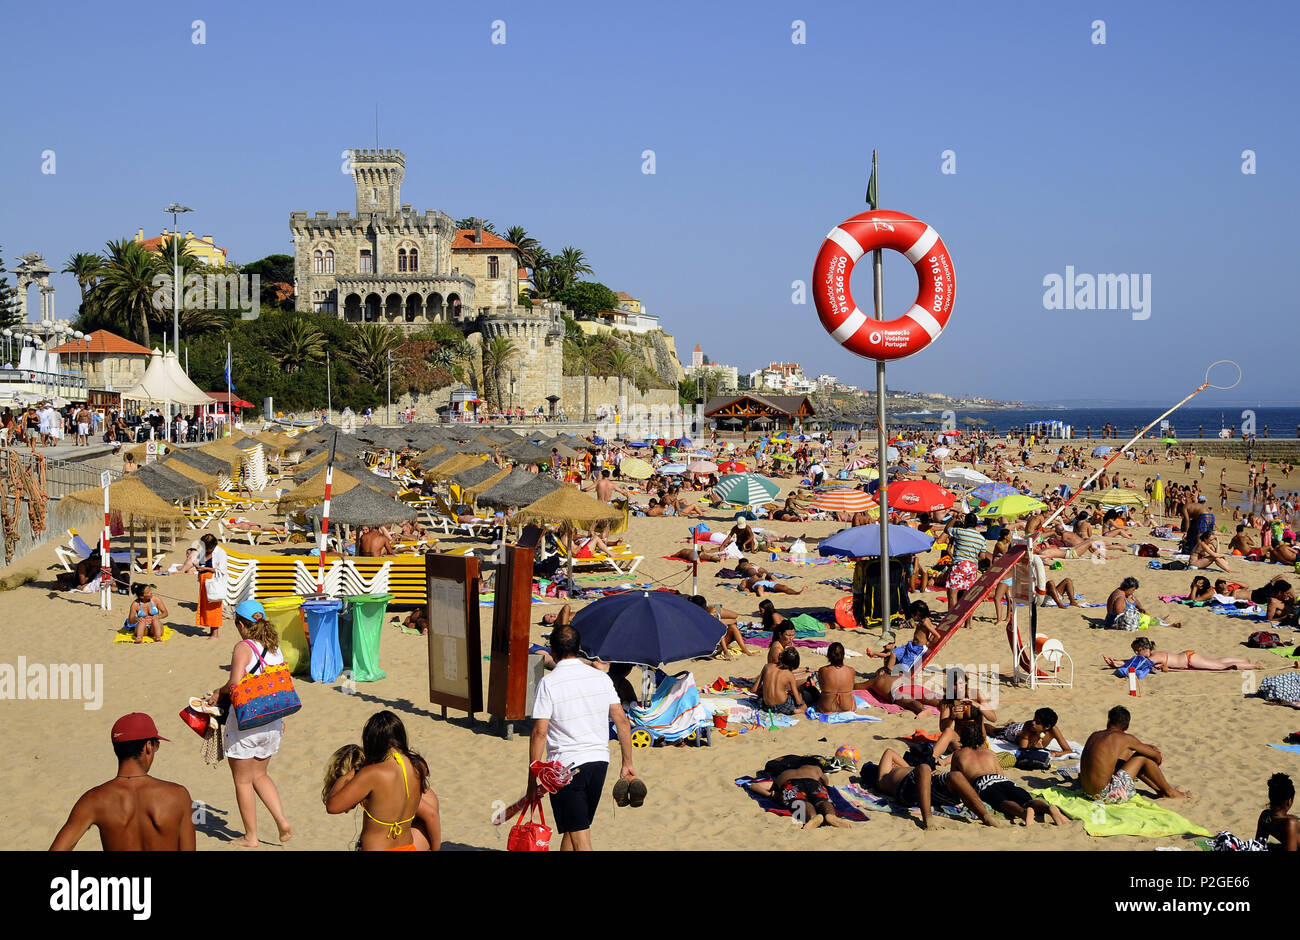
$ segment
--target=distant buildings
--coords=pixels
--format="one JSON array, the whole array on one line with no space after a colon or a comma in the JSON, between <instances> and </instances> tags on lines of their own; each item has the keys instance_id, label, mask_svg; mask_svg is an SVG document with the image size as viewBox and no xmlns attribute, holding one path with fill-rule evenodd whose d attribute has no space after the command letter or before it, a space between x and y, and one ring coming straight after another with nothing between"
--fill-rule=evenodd
<instances>
[{"instance_id":1,"label":"distant buildings","mask_svg":"<svg viewBox=\"0 0 1300 940\"><path fill-rule=\"evenodd\" d=\"M600 311L597 315L605 324L616 330L638 333L645 333L660 329L659 317L647 314L640 300L623 291L616 293L618 303L614 310Z\"/></svg>"},{"instance_id":2,"label":"distant buildings","mask_svg":"<svg viewBox=\"0 0 1300 940\"><path fill-rule=\"evenodd\" d=\"M193 232L186 232L183 243L191 255L201 263L213 268L222 268L228 265L227 250L216 245L213 235L195 236ZM170 239L173 234L164 229L159 236L146 239L142 227L134 238L135 243L140 244L148 251L160 251L165 241Z\"/></svg>"}]
</instances>

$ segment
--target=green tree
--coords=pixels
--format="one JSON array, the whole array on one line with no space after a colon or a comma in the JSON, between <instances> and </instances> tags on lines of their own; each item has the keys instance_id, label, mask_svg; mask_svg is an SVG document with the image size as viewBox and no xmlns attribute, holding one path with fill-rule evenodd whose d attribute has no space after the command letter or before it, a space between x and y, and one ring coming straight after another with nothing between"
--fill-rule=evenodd
<instances>
[{"instance_id":1,"label":"green tree","mask_svg":"<svg viewBox=\"0 0 1300 940\"><path fill-rule=\"evenodd\" d=\"M597 349L586 335L578 334L581 338L566 336L563 350L565 372L569 374L582 374L584 378L583 395L583 421L589 420L589 380L591 374L598 364Z\"/></svg>"},{"instance_id":2,"label":"green tree","mask_svg":"<svg viewBox=\"0 0 1300 940\"><path fill-rule=\"evenodd\" d=\"M583 251L572 246L566 246L553 260L554 265L564 274L567 282L571 284L580 280L581 275L595 273L587 262Z\"/></svg>"},{"instance_id":3,"label":"green tree","mask_svg":"<svg viewBox=\"0 0 1300 940\"><path fill-rule=\"evenodd\" d=\"M385 386L388 372L388 355L397 349L401 341L397 333L386 325L378 323L355 324L354 332L344 354L362 376L377 389Z\"/></svg>"},{"instance_id":4,"label":"green tree","mask_svg":"<svg viewBox=\"0 0 1300 940\"><path fill-rule=\"evenodd\" d=\"M103 265L103 260L98 254L78 252L71 255L61 272L73 274L79 285L81 297L81 304L85 304L88 294L94 287L98 281Z\"/></svg>"},{"instance_id":5,"label":"green tree","mask_svg":"<svg viewBox=\"0 0 1300 940\"><path fill-rule=\"evenodd\" d=\"M570 309L581 319L594 319L600 311L613 310L618 303L617 294L605 285L598 282L579 281L554 293L554 298Z\"/></svg>"},{"instance_id":6,"label":"green tree","mask_svg":"<svg viewBox=\"0 0 1300 940\"><path fill-rule=\"evenodd\" d=\"M456 221L455 223L457 230L472 230L481 225L484 231L497 234L495 227L492 222L476 217L467 217Z\"/></svg>"},{"instance_id":7,"label":"green tree","mask_svg":"<svg viewBox=\"0 0 1300 940\"><path fill-rule=\"evenodd\" d=\"M626 348L619 346L612 351L608 358L608 362L613 374L618 378L618 395L621 400L624 392L624 381L636 375L638 365L637 358Z\"/></svg>"},{"instance_id":8,"label":"green tree","mask_svg":"<svg viewBox=\"0 0 1300 940\"><path fill-rule=\"evenodd\" d=\"M518 350L513 340L508 337L498 335L486 340L482 348L483 370L485 378L490 378L497 409L501 410L505 405L503 398L503 372L518 358Z\"/></svg>"},{"instance_id":9,"label":"green tree","mask_svg":"<svg viewBox=\"0 0 1300 940\"><path fill-rule=\"evenodd\" d=\"M292 309L293 303L292 298L288 298L281 302L277 302L276 284L287 284L291 287L295 285L294 257L286 254L273 254L240 267L240 273L251 276L255 275L259 278L260 288L259 302L263 305L277 307L286 310Z\"/></svg>"},{"instance_id":10,"label":"green tree","mask_svg":"<svg viewBox=\"0 0 1300 940\"><path fill-rule=\"evenodd\" d=\"M20 303L17 289L9 284L6 269L4 264L2 251L0 251L0 327L12 327L18 322L20 315Z\"/></svg>"},{"instance_id":11,"label":"green tree","mask_svg":"<svg viewBox=\"0 0 1300 940\"><path fill-rule=\"evenodd\" d=\"M153 302L158 287L153 280L161 272L158 255L148 251L141 245L129 239L108 242L104 265L100 282L92 294L106 320L119 325L118 329L124 332L131 330L134 323L138 322L140 331L134 336L143 346L150 346L149 320L156 312Z\"/></svg>"},{"instance_id":12,"label":"green tree","mask_svg":"<svg viewBox=\"0 0 1300 940\"><path fill-rule=\"evenodd\" d=\"M325 356L325 339L321 331L302 317L293 317L282 324L272 348L272 356L287 375L298 373L305 365L323 361Z\"/></svg>"},{"instance_id":13,"label":"green tree","mask_svg":"<svg viewBox=\"0 0 1300 940\"><path fill-rule=\"evenodd\" d=\"M505 238L519 249L524 267L532 268L535 262L538 253L542 247L539 241L528 234L524 227L516 225L508 228L506 233Z\"/></svg>"}]
</instances>

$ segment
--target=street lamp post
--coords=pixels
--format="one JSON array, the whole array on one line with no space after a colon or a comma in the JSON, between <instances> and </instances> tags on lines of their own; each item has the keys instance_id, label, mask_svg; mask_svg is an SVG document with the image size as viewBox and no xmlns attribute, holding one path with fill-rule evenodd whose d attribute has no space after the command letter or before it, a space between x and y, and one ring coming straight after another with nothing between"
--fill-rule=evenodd
<instances>
[{"instance_id":1,"label":"street lamp post","mask_svg":"<svg viewBox=\"0 0 1300 940\"><path fill-rule=\"evenodd\" d=\"M189 207L184 207L174 202L162 210L173 215L173 251L174 259L173 282L174 310L174 324L173 349L179 353L179 316L180 294L179 264L178 251L178 223L177 219L179 214L195 211Z\"/></svg>"}]
</instances>

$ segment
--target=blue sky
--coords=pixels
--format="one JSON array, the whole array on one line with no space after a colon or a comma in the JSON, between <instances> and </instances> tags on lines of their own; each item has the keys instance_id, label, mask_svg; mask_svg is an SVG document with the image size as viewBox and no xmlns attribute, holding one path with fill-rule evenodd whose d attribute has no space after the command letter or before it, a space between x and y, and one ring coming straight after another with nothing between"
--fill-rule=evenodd
<instances>
[{"instance_id":1,"label":"blue sky","mask_svg":"<svg viewBox=\"0 0 1300 940\"><path fill-rule=\"evenodd\" d=\"M240 263L290 249L289 211L354 209L351 181L339 171L343 148L375 145L374 106L380 105L380 144L406 151L405 203L525 227L553 251L571 243L585 250L601 282L640 297L687 353L698 341L712 358L751 370L775 358L872 386L873 365L842 350L821 328L812 303L791 304L792 281L807 280L826 231L861 210L872 147L881 149L880 203L922 218L940 231L955 261L957 307L942 338L921 354L889 367L890 387L1025 399L1182 397L1214 358L1236 357L1247 373L1233 400L1294 400L1296 291L1290 234L1300 191L1295 170L1296 4L1082 2L900 5L837 2L472 4L188 3L183 5L23 4L5 2L6 47L0 63L7 131L0 141L0 240L9 269L18 255L37 250L57 269L73 251L101 250L107 240L171 224L160 208L174 199L197 209L185 226L215 237ZM1150 274L1150 319L1135 321L1128 312L1044 310L1044 276L1075 272ZM916 290L910 264L890 254L885 267L887 317L902 313ZM75 312L76 282L57 277L59 313ZM869 267L854 282L862 307L870 305ZM506 21L506 44L492 45L492 20ZM793 20L806 22L806 45L791 43ZM1257 173L1242 174L1242 151L1256 152ZM955 151L956 174L941 173L942 151ZM56 152L56 173L41 174L44 150ZM641 173L644 149L655 150L655 174ZM191 42L194 19L205 21L206 44ZM1091 42L1096 19L1105 20L1106 44Z\"/></svg>"}]
</instances>

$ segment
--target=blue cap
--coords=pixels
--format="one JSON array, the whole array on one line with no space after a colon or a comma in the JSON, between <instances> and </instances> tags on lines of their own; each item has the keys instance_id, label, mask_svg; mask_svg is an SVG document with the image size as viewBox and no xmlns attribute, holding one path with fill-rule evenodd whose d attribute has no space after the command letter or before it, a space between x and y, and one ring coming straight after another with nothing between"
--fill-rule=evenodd
<instances>
[{"instance_id":1,"label":"blue cap","mask_svg":"<svg viewBox=\"0 0 1300 940\"><path fill-rule=\"evenodd\" d=\"M236 616L248 621L252 621L259 618L265 619L265 609L261 602L251 599L243 601L236 606L235 613Z\"/></svg>"}]
</instances>

